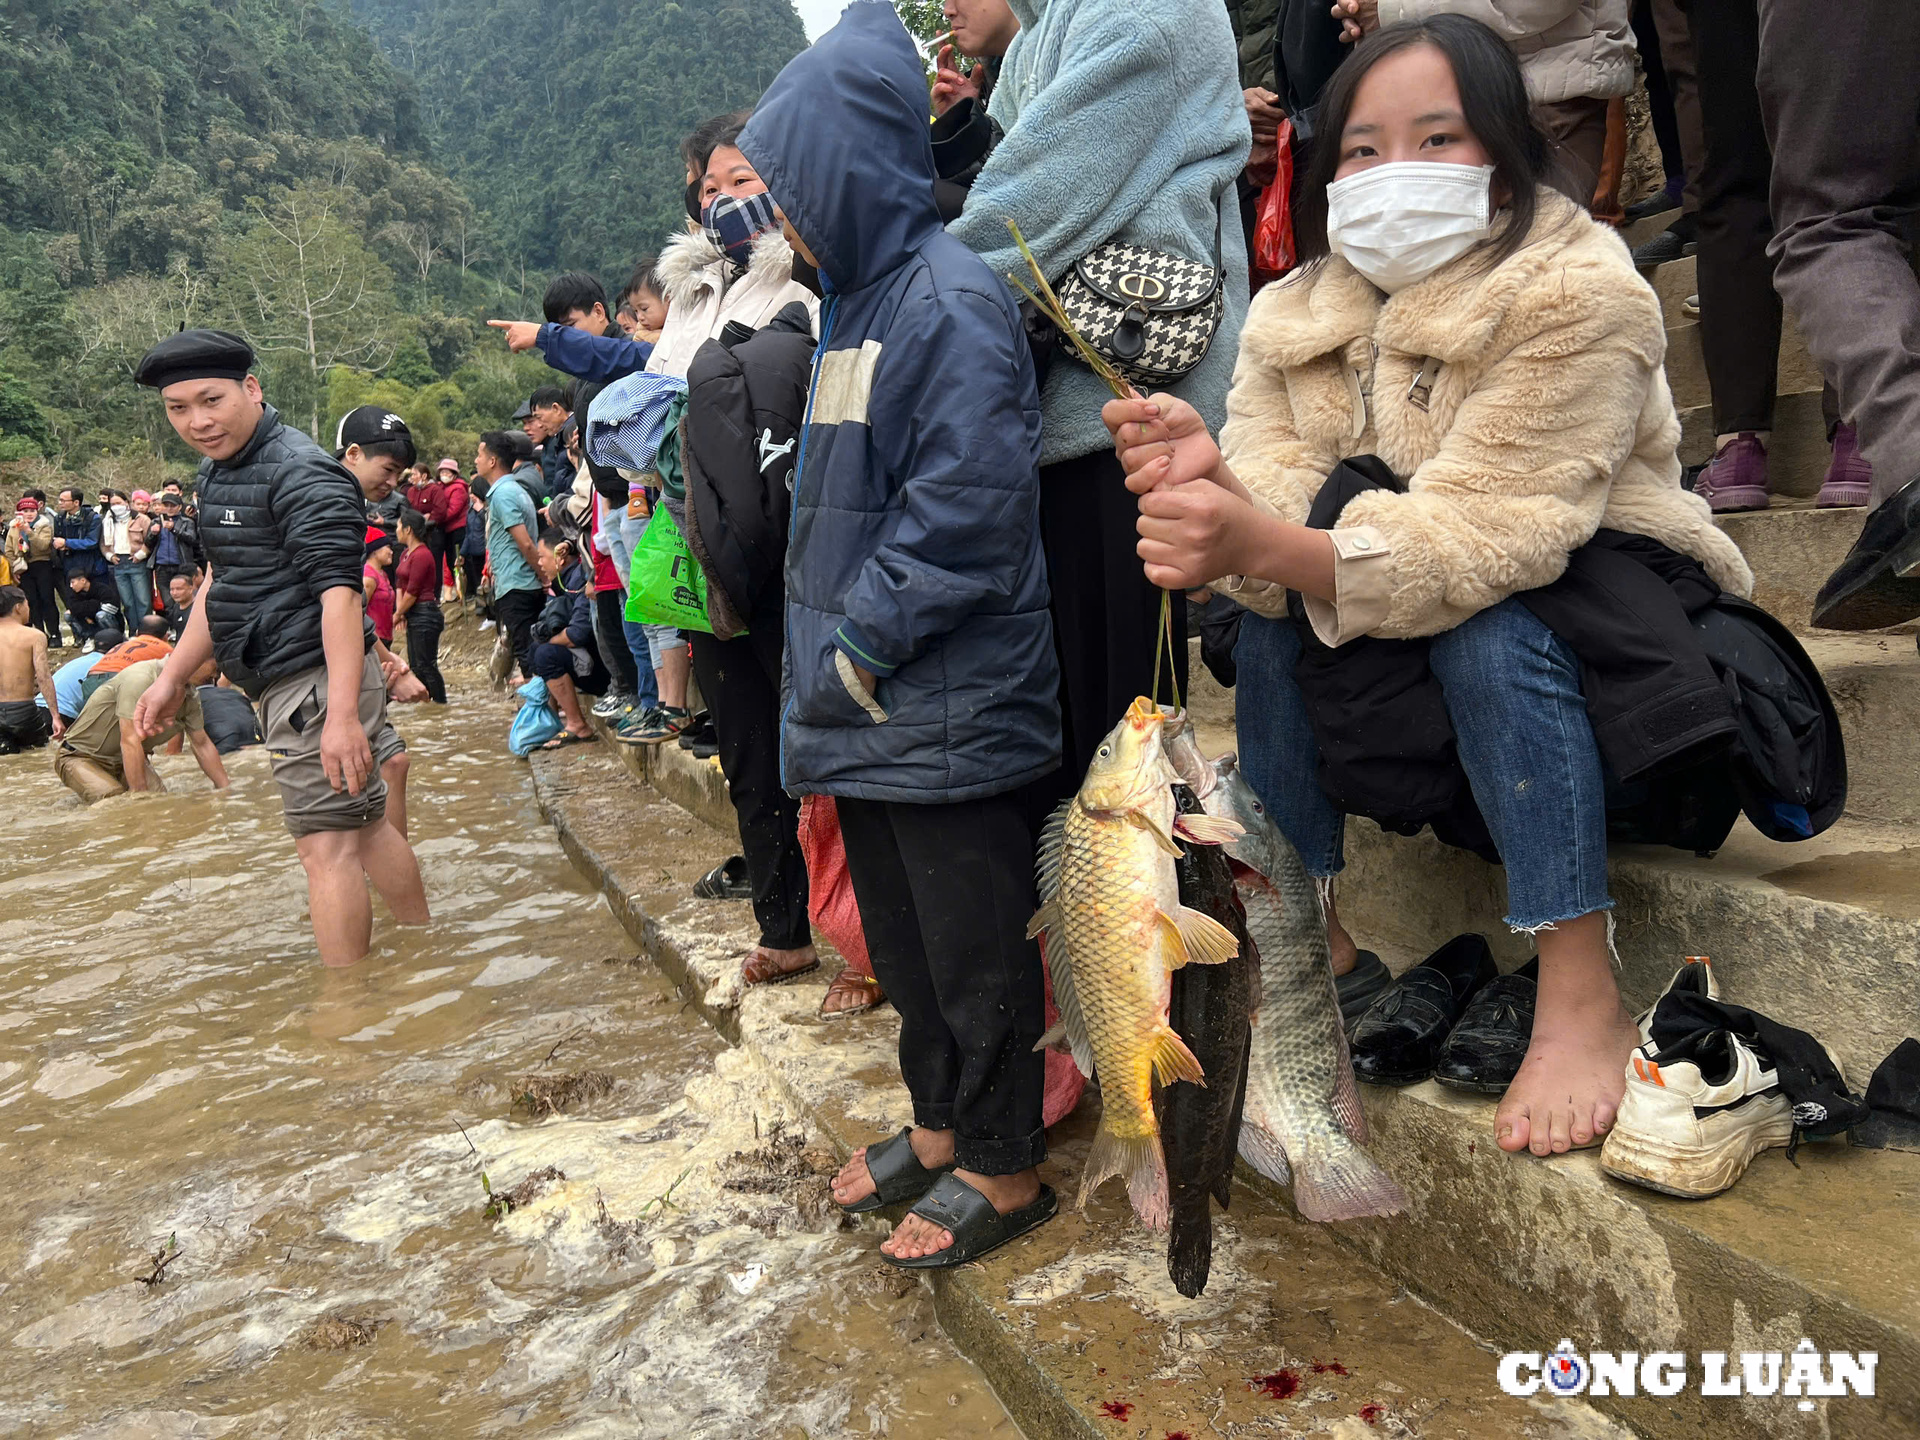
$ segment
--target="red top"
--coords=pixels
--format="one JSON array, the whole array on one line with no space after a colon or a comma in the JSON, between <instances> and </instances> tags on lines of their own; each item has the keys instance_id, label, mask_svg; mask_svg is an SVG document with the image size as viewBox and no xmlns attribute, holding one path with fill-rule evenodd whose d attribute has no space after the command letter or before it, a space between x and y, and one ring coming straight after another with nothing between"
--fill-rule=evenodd
<instances>
[{"instance_id":1,"label":"red top","mask_svg":"<svg viewBox=\"0 0 1920 1440\"><path fill-rule=\"evenodd\" d=\"M386 572L368 562L363 568L363 575L373 577L375 583L374 594L365 607L374 622L376 633L381 641L390 645L393 637L394 589Z\"/></svg>"},{"instance_id":2,"label":"red top","mask_svg":"<svg viewBox=\"0 0 1920 1440\"><path fill-rule=\"evenodd\" d=\"M464 479L451 475L443 483L443 514L439 521L444 531L450 532L460 530L467 524L470 501L470 490Z\"/></svg>"},{"instance_id":3,"label":"red top","mask_svg":"<svg viewBox=\"0 0 1920 1440\"><path fill-rule=\"evenodd\" d=\"M593 560L593 588L596 593L625 590L616 568L608 555L602 553L592 542L599 525L606 519L604 502L596 493L592 513L594 528L589 535L588 544Z\"/></svg>"},{"instance_id":4,"label":"red top","mask_svg":"<svg viewBox=\"0 0 1920 1440\"><path fill-rule=\"evenodd\" d=\"M424 544L405 551L393 569L393 585L397 594L412 594L417 603L438 601L439 589L433 555Z\"/></svg>"}]
</instances>

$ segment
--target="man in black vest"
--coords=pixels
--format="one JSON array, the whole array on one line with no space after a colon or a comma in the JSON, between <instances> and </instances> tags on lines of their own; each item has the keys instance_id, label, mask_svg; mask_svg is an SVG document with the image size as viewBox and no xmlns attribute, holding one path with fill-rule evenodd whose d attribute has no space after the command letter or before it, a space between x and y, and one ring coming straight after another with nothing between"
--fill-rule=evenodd
<instances>
[{"instance_id":1,"label":"man in black vest","mask_svg":"<svg viewBox=\"0 0 1920 1440\"><path fill-rule=\"evenodd\" d=\"M425 923L429 917L416 858L396 829L384 822L388 789L374 763L373 739L386 725L387 686L363 611L361 578L365 502L354 479L306 435L286 425L263 397L247 342L226 332L190 329L149 350L136 372L135 381L161 392L169 423L205 459L196 478L202 540L210 566L179 644L135 715L143 734L164 730L187 695L190 676L210 658L257 703L290 830L308 878L311 916L322 963L333 967L358 962L370 949L372 916L365 880L370 877L401 924Z\"/></svg>"}]
</instances>

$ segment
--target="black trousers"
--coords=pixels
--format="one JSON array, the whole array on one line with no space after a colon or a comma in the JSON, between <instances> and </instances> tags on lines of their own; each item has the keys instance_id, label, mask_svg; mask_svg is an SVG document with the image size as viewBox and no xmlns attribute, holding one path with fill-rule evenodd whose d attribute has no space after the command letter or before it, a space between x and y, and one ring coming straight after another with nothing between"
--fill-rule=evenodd
<instances>
[{"instance_id":1,"label":"black trousers","mask_svg":"<svg viewBox=\"0 0 1920 1440\"><path fill-rule=\"evenodd\" d=\"M544 606L546 597L542 591L520 589L496 593L494 604L495 616L502 631L506 634L523 676L532 678L531 654L533 646L532 626Z\"/></svg>"},{"instance_id":2,"label":"black trousers","mask_svg":"<svg viewBox=\"0 0 1920 1440\"><path fill-rule=\"evenodd\" d=\"M1700 333L1718 435L1772 428L1783 308L1774 286L1774 263L1767 251L1775 231L1769 203L1772 164L1758 94L1759 22L1756 0L1692 0L1688 7L1705 139L1705 158L1699 179L1698 278L1701 312Z\"/></svg>"},{"instance_id":3,"label":"black trousers","mask_svg":"<svg viewBox=\"0 0 1920 1440\"><path fill-rule=\"evenodd\" d=\"M811 943L808 875L796 832L800 802L781 787L779 754L783 626L779 605L751 615L748 634L724 641L698 631L692 635L692 667L712 717L719 757L739 823L761 945L772 949L795 950Z\"/></svg>"},{"instance_id":4,"label":"black trousers","mask_svg":"<svg viewBox=\"0 0 1920 1440\"><path fill-rule=\"evenodd\" d=\"M850 873L876 977L901 1017L899 1054L902 1076L912 1097L916 1125L954 1131L958 1166L983 1175L1013 1174L1039 1164L1046 1154L1042 1112L1045 1061L1033 1048L1044 1031L1043 979L1038 946L1024 935L1035 904L1027 796L1018 793L981 800L922 805L840 798L837 805Z\"/></svg>"},{"instance_id":5,"label":"black trousers","mask_svg":"<svg viewBox=\"0 0 1920 1440\"><path fill-rule=\"evenodd\" d=\"M477 600L483 577L486 560L485 553L479 554L462 554L461 561L466 595L471 600Z\"/></svg>"},{"instance_id":6,"label":"black trousers","mask_svg":"<svg viewBox=\"0 0 1920 1440\"><path fill-rule=\"evenodd\" d=\"M59 613L56 601L55 568L51 561L28 562L24 567L23 586L28 599L30 626L43 630L56 644L60 637Z\"/></svg>"},{"instance_id":7,"label":"black trousers","mask_svg":"<svg viewBox=\"0 0 1920 1440\"><path fill-rule=\"evenodd\" d=\"M435 588L434 597L437 602L444 581L446 556L448 552L448 544L446 535L438 525L429 524L422 539L435 561L434 582Z\"/></svg>"},{"instance_id":8,"label":"black trousers","mask_svg":"<svg viewBox=\"0 0 1920 1440\"><path fill-rule=\"evenodd\" d=\"M1137 552L1137 505L1114 451L1106 450L1041 468L1042 538L1047 562L1055 643L1061 674L1063 765L1049 784L1056 800L1076 791L1098 746L1136 697L1149 694L1154 674L1156 649L1166 644L1159 632L1161 591L1146 580ZM1174 671L1182 698L1186 695L1187 660L1185 604L1170 605L1174 629ZM1170 701L1172 693L1163 660L1158 700Z\"/></svg>"},{"instance_id":9,"label":"black trousers","mask_svg":"<svg viewBox=\"0 0 1920 1440\"><path fill-rule=\"evenodd\" d=\"M437 602L416 601L409 609L405 617L405 627L408 665L425 686L433 703L447 704L446 684L438 663L439 649L445 624L444 615Z\"/></svg>"},{"instance_id":10,"label":"black trousers","mask_svg":"<svg viewBox=\"0 0 1920 1440\"><path fill-rule=\"evenodd\" d=\"M594 597L594 620L597 648L611 676L614 691L621 695L636 696L639 686L638 674L631 649L627 643L624 625L626 594L619 590L597 591Z\"/></svg>"}]
</instances>

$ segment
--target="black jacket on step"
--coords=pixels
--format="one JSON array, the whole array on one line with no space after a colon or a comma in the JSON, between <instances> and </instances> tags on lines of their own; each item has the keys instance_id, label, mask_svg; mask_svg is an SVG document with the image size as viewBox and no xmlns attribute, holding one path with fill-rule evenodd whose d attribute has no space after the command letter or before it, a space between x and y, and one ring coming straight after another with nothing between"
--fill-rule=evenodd
<instances>
[{"instance_id":1,"label":"black jacket on step","mask_svg":"<svg viewBox=\"0 0 1920 1440\"><path fill-rule=\"evenodd\" d=\"M326 663L321 630L321 596L329 589L346 588L360 595L366 504L354 477L305 434L285 424L273 406L266 407L251 442L229 461L203 461L197 477L202 543L214 576L206 601L210 633L222 672L255 699L274 681ZM371 622L363 628L371 646Z\"/></svg>"},{"instance_id":2,"label":"black jacket on step","mask_svg":"<svg viewBox=\"0 0 1920 1440\"><path fill-rule=\"evenodd\" d=\"M1718 849L1742 809L1761 832L1777 840L1805 839L1831 826L1845 806L1846 766L1837 716L1817 669L1785 626L1746 600L1721 592L1696 562L1645 537L1604 530L1572 555L1560 580L1515 597L1561 638L1581 662L1583 696L1609 779L1609 838L1703 851ZM1296 594L1289 603L1304 645L1295 671L1321 749L1319 783L1336 806L1408 835L1430 824L1443 841L1495 858L1495 851L1462 769L1441 687L1428 666L1428 641L1361 637L1332 650L1314 634ZM1308 524L1331 529L1352 497L1369 489L1405 489L1379 458L1365 455L1337 465L1315 498Z\"/></svg>"},{"instance_id":3,"label":"black jacket on step","mask_svg":"<svg viewBox=\"0 0 1920 1440\"><path fill-rule=\"evenodd\" d=\"M741 633L768 593L781 591L798 439L804 425L815 343L807 308L793 301L758 331L732 324L700 347L689 368L682 451L687 493L687 540L708 581L708 617L717 639L727 640Z\"/></svg>"}]
</instances>

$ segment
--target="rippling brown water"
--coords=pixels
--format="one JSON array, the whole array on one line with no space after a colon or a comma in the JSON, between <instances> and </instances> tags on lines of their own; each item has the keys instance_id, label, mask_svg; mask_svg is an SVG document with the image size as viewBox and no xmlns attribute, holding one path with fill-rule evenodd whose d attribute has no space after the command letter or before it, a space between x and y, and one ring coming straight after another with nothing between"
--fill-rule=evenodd
<instances>
[{"instance_id":1,"label":"rippling brown water","mask_svg":"<svg viewBox=\"0 0 1920 1440\"><path fill-rule=\"evenodd\" d=\"M872 1237L839 1230L824 1204L823 1157L745 1055L727 1050L648 966L560 850L537 810L526 767L505 755L502 702L470 691L438 715L413 707L397 717L412 746L411 826L437 920L422 931L396 930L377 909L375 954L349 972L322 972L312 955L303 881L260 750L230 758L234 792L211 795L189 757L160 760L174 792L80 808L39 755L0 762L0 1434L134 1437L488 1435L733 1437L1016 1435L982 1379L938 1336L924 1291L877 1264ZM513 1107L515 1077L590 1071L614 1077L612 1092L543 1121ZM561 1173L503 1221L485 1216L481 1171L499 1192L550 1166ZM171 1236L180 1248L157 1286L139 1283Z\"/></svg>"}]
</instances>

